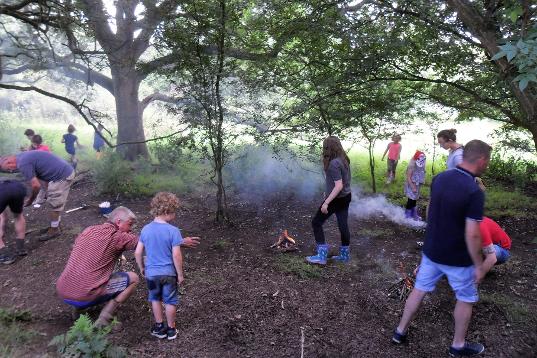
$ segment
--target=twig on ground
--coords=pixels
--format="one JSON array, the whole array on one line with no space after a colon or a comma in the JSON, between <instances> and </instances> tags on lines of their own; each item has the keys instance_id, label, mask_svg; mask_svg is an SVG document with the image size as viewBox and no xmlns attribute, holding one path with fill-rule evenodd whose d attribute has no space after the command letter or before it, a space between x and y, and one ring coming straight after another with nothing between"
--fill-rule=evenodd
<instances>
[{"instance_id":1,"label":"twig on ground","mask_svg":"<svg viewBox=\"0 0 537 358\"><path fill-rule=\"evenodd\" d=\"M300 327L301 331L301 358L304 358L304 348L305 338L304 331L304 327ZM283 304L283 301L282 302Z\"/></svg>"}]
</instances>

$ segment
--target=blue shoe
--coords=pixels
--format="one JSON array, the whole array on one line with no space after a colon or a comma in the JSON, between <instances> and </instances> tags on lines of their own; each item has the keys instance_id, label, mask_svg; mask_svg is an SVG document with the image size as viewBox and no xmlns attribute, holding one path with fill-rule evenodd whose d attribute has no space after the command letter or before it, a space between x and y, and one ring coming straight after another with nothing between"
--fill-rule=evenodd
<instances>
[{"instance_id":1,"label":"blue shoe","mask_svg":"<svg viewBox=\"0 0 537 358\"><path fill-rule=\"evenodd\" d=\"M406 343L407 339L407 334L402 334L398 332L397 327L394 331L392 338L392 342L396 344L402 344Z\"/></svg>"},{"instance_id":2,"label":"blue shoe","mask_svg":"<svg viewBox=\"0 0 537 358\"><path fill-rule=\"evenodd\" d=\"M314 256L310 256L306 257L306 261L313 264L324 265L326 265L327 261L328 251L329 245L325 244L321 245L317 245L317 255Z\"/></svg>"},{"instance_id":3,"label":"blue shoe","mask_svg":"<svg viewBox=\"0 0 537 358\"><path fill-rule=\"evenodd\" d=\"M449 355L453 357L457 357L470 356L477 355L483 352L485 349L483 345L479 343L469 342L465 342L465 344L462 348L458 348L450 347L449 350Z\"/></svg>"},{"instance_id":4,"label":"blue shoe","mask_svg":"<svg viewBox=\"0 0 537 358\"><path fill-rule=\"evenodd\" d=\"M405 218L408 219L412 218L413 215L412 210L413 209L405 209Z\"/></svg>"},{"instance_id":5,"label":"blue shoe","mask_svg":"<svg viewBox=\"0 0 537 358\"><path fill-rule=\"evenodd\" d=\"M345 263L350 261L350 247L348 246L341 246L339 251L339 255L336 256L332 256L330 259Z\"/></svg>"}]
</instances>

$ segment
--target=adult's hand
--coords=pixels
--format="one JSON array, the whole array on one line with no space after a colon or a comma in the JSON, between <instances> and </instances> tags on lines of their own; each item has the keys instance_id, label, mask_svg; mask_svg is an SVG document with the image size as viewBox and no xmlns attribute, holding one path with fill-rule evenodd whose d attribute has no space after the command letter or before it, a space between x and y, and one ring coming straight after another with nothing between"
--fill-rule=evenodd
<instances>
[{"instance_id":1,"label":"adult's hand","mask_svg":"<svg viewBox=\"0 0 537 358\"><path fill-rule=\"evenodd\" d=\"M486 272L483 266L481 265L475 267L474 275L474 279L476 284L480 284L486 273Z\"/></svg>"},{"instance_id":2,"label":"adult's hand","mask_svg":"<svg viewBox=\"0 0 537 358\"><path fill-rule=\"evenodd\" d=\"M328 204L324 203L323 203L321 207L321 212L325 214L328 214Z\"/></svg>"},{"instance_id":3,"label":"adult's hand","mask_svg":"<svg viewBox=\"0 0 537 358\"><path fill-rule=\"evenodd\" d=\"M193 248L197 247L200 241L200 237L186 237L183 239L183 243L181 245L182 247Z\"/></svg>"}]
</instances>

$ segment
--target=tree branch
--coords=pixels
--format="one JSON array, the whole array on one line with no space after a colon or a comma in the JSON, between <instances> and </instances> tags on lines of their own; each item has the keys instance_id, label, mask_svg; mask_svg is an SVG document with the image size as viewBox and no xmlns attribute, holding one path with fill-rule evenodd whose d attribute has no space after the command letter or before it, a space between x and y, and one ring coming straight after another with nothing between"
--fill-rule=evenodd
<instances>
[{"instance_id":1,"label":"tree branch","mask_svg":"<svg viewBox=\"0 0 537 358\"><path fill-rule=\"evenodd\" d=\"M22 86L12 85L0 83L0 88L16 90L21 91L34 91L41 94L61 101L68 104L77 110L77 111L87 123L97 131L97 128L94 122L99 122L92 117L93 121L84 113L84 109L90 111L90 116L92 116L91 111L88 107L82 104L79 104L72 100L68 98L39 88L34 86ZM118 145L113 145L104 137L102 137L106 144L111 147L115 147Z\"/></svg>"}]
</instances>

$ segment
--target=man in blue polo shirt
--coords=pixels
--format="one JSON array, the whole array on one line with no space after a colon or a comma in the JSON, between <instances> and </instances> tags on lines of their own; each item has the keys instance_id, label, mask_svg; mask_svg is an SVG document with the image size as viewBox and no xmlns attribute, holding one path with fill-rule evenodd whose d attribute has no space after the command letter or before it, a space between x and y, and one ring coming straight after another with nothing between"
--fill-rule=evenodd
<instances>
[{"instance_id":1,"label":"man in blue polo shirt","mask_svg":"<svg viewBox=\"0 0 537 358\"><path fill-rule=\"evenodd\" d=\"M41 187L40 181L48 182L47 195L47 203L51 206L50 218L51 222L47 232L44 236L40 237L41 242L60 236L60 231L59 227L60 219L60 215L64 208L75 173L72 167L66 161L55 155L49 152L34 150L4 157L0 161L0 166L2 170L19 170L22 175L31 185L31 192L29 198L25 201L25 206L30 205L37 195Z\"/></svg>"},{"instance_id":2,"label":"man in blue polo shirt","mask_svg":"<svg viewBox=\"0 0 537 358\"><path fill-rule=\"evenodd\" d=\"M454 337L448 354L455 357L476 355L484 351L484 347L481 343L466 342L465 338L472 313L472 305L478 301L477 285L485 275L481 250L481 238L479 224L483 217L484 194L476 182L475 177L483 174L489 164L491 148L488 144L478 140L472 140L465 147L462 163L455 169L443 172L435 177L432 182L430 200L428 211L426 237L423 249L421 264L417 275L415 287L407 299L401 320L392 337L393 342L398 344L406 342L408 326L427 292L433 291L439 279L445 275L456 296L457 301L454 312L455 328Z\"/></svg>"}]
</instances>

